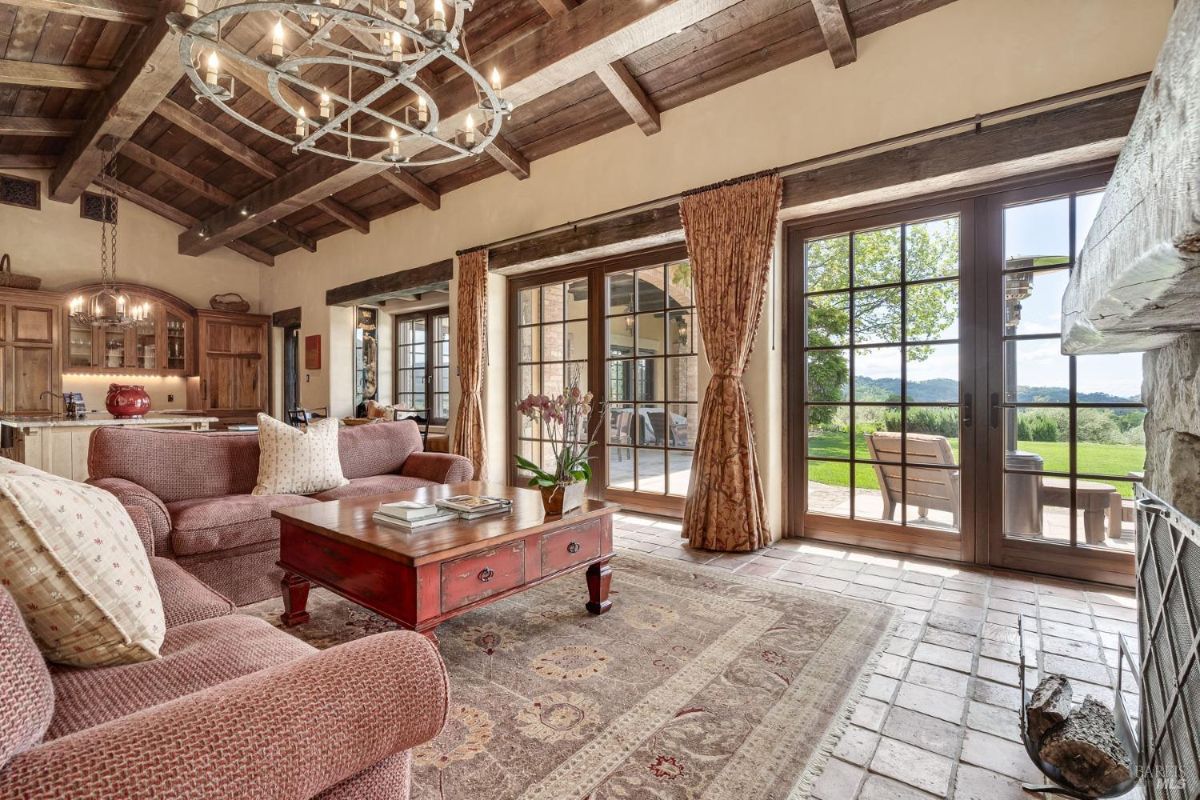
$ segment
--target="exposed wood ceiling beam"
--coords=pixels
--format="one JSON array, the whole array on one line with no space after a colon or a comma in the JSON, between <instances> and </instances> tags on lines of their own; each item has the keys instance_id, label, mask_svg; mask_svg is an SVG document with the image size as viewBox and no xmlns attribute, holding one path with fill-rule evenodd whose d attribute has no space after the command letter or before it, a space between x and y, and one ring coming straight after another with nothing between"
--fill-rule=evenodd
<instances>
[{"instance_id":1,"label":"exposed wood ceiling beam","mask_svg":"<svg viewBox=\"0 0 1200 800\"><path fill-rule=\"evenodd\" d=\"M138 189L106 175L101 175L96 178L96 183L108 189L118 196L144 208L183 227L187 227L195 223L195 218L165 203ZM230 249L267 266L274 266L274 256L246 242L238 240L226 244Z\"/></svg>"},{"instance_id":2,"label":"exposed wood ceiling beam","mask_svg":"<svg viewBox=\"0 0 1200 800\"><path fill-rule=\"evenodd\" d=\"M189 111L168 98L155 108L155 113L263 177L274 180L285 172L280 166L219 128ZM343 224L364 234L369 232L369 221L357 212L331 198L314 203L316 207Z\"/></svg>"},{"instance_id":3,"label":"exposed wood ceiling beam","mask_svg":"<svg viewBox=\"0 0 1200 800\"><path fill-rule=\"evenodd\" d=\"M622 61L617 61L599 68L595 73L615 99L636 123L646 135L651 135L662 130L659 111Z\"/></svg>"},{"instance_id":4,"label":"exposed wood ceiling beam","mask_svg":"<svg viewBox=\"0 0 1200 800\"><path fill-rule=\"evenodd\" d=\"M0 153L0 168L9 169L51 169L58 163L58 156L54 155L30 154L14 154Z\"/></svg>"},{"instance_id":5,"label":"exposed wood ceiling beam","mask_svg":"<svg viewBox=\"0 0 1200 800\"><path fill-rule=\"evenodd\" d=\"M167 11L178 10L182 0L165 0L161 4L162 15L141 32L111 83L96 99L79 133L68 142L60 162L50 179L49 193L51 198L63 202L74 202L101 171L106 157L101 145L115 141L118 145L130 138L183 75L177 40L164 19Z\"/></svg>"},{"instance_id":6,"label":"exposed wood ceiling beam","mask_svg":"<svg viewBox=\"0 0 1200 800\"><path fill-rule=\"evenodd\" d=\"M440 195L435 190L416 178L412 174L402 170L389 170L379 174L387 182L431 210L440 210Z\"/></svg>"},{"instance_id":7,"label":"exposed wood ceiling beam","mask_svg":"<svg viewBox=\"0 0 1200 800\"><path fill-rule=\"evenodd\" d=\"M111 70L95 69L85 67L38 63L5 59L0 59L0 84L10 84L31 87L96 91L104 88L113 80L114 74Z\"/></svg>"},{"instance_id":8,"label":"exposed wood ceiling beam","mask_svg":"<svg viewBox=\"0 0 1200 800\"><path fill-rule=\"evenodd\" d=\"M974 187L1011 181L1039 171L1109 160L1120 150L1136 113L1141 90L1131 90L986 125L978 132L970 130L853 157L849 154L832 156L839 161L784 173L783 211L786 218L809 217L890 202L907 202L924 194L978 191ZM683 240L677 201L668 198L651 207L562 226L512 242L489 247L489 268L506 274L541 269Z\"/></svg>"},{"instance_id":9,"label":"exposed wood ceiling beam","mask_svg":"<svg viewBox=\"0 0 1200 800\"><path fill-rule=\"evenodd\" d=\"M177 165L168 159L161 157L133 142L129 142L121 149L121 154L137 163L163 175L175 183L215 203L226 206L236 203L237 197ZM276 222L268 227L300 247L312 252L316 252L316 244L314 240L291 226Z\"/></svg>"},{"instance_id":10,"label":"exposed wood ceiling beam","mask_svg":"<svg viewBox=\"0 0 1200 800\"><path fill-rule=\"evenodd\" d=\"M613 97L639 126L647 136L661 131L660 113L654 104L622 61L618 60L597 69L595 73ZM552 18L565 14L577 5L577 0L538 0L542 7Z\"/></svg>"},{"instance_id":11,"label":"exposed wood ceiling beam","mask_svg":"<svg viewBox=\"0 0 1200 800\"><path fill-rule=\"evenodd\" d=\"M550 92L735 4L741 0L641 0L635 3L624 0L590 0L513 43L484 66L484 75L497 67L507 80L506 96L518 106ZM311 160L241 200L252 214L245 218L235 209L217 213L179 236L179 252L195 256L245 235L271 221L389 169L387 164L355 164L346 169L333 158ZM433 94L447 129L477 103L474 85L464 74L444 83Z\"/></svg>"},{"instance_id":12,"label":"exposed wood ceiling beam","mask_svg":"<svg viewBox=\"0 0 1200 800\"><path fill-rule=\"evenodd\" d=\"M77 120L30 117L0 117L0 136L62 137L70 137L80 129L81 121Z\"/></svg>"},{"instance_id":13,"label":"exposed wood ceiling beam","mask_svg":"<svg viewBox=\"0 0 1200 800\"><path fill-rule=\"evenodd\" d=\"M19 0L19 5L26 8L43 10L135 25L144 25L149 23L157 12L156 4L147 0Z\"/></svg>"},{"instance_id":14,"label":"exposed wood ceiling beam","mask_svg":"<svg viewBox=\"0 0 1200 800\"><path fill-rule=\"evenodd\" d=\"M530 177L531 171L530 164L527 158L504 137L501 135L496 137L490 145L486 148L485 152L508 171L520 180L524 180Z\"/></svg>"},{"instance_id":15,"label":"exposed wood ceiling beam","mask_svg":"<svg viewBox=\"0 0 1200 800\"><path fill-rule=\"evenodd\" d=\"M839 68L854 62L857 58L856 41L844 0L811 0L821 30L835 67Z\"/></svg>"}]
</instances>

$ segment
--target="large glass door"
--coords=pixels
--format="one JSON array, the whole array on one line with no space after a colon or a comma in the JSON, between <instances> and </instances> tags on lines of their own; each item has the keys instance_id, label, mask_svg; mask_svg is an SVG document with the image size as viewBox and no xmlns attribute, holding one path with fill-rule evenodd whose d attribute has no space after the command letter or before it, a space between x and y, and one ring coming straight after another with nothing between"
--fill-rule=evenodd
<instances>
[{"instance_id":1,"label":"large glass door","mask_svg":"<svg viewBox=\"0 0 1200 800\"><path fill-rule=\"evenodd\" d=\"M590 388L605 405L591 422L590 429L598 432L590 491L594 496L615 500L627 508L679 516L691 484L691 468L697 430L702 372L690 266L681 247L671 248L559 270L548 274L510 279L513 348L511 394L514 403L531 394L558 395L566 385L578 384L584 392ZM545 467L553 462L553 448L538 424L513 413L512 451Z\"/></svg>"},{"instance_id":2,"label":"large glass door","mask_svg":"<svg viewBox=\"0 0 1200 800\"><path fill-rule=\"evenodd\" d=\"M1145 461L1144 408L1141 397L1142 353L1069 357L1061 352L1061 311L1064 292L1103 195L1103 181L1092 179L998 195L989 199L987 212L994 252L1003 256L989 262L989 418L992 486L997 487L990 522L991 562L1002 566L1112 582L1128 582L1132 567L1134 525L1133 486L1141 479Z\"/></svg>"},{"instance_id":3,"label":"large glass door","mask_svg":"<svg viewBox=\"0 0 1200 800\"><path fill-rule=\"evenodd\" d=\"M973 393L970 387L973 342L969 306L970 206L953 204L790 232L791 286L802 280L802 290L790 289L789 319L801 319L799 329L791 328L790 353L802 352L801 380L792 380L789 398L801 401L804 424L791 426L791 525L808 536L957 559L969 556L972 530Z\"/></svg>"}]
</instances>

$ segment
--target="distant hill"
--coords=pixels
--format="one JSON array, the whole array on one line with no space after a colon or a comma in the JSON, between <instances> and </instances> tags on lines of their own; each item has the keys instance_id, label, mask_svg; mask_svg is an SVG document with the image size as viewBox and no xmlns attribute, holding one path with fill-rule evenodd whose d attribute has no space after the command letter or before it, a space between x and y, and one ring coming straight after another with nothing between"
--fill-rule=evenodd
<instances>
[{"instance_id":1,"label":"distant hill","mask_svg":"<svg viewBox=\"0 0 1200 800\"><path fill-rule=\"evenodd\" d=\"M958 383L949 379L909 381L909 401L920 403L953 403L959 400ZM867 378L859 377L856 382L857 399L872 402L898 402L900 398L900 380L896 378ZM1069 401L1069 390L1056 387L1030 387L1020 386L1018 390L1018 403L1065 403ZM1093 403L1142 403L1140 396L1124 397L1099 392L1093 393L1081 393L1078 397L1078 402Z\"/></svg>"}]
</instances>

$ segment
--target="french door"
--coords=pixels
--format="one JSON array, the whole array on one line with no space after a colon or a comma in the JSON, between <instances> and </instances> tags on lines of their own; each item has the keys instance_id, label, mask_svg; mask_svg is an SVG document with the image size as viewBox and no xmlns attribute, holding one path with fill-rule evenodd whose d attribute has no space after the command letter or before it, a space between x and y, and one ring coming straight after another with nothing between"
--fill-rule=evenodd
<instances>
[{"instance_id":1,"label":"french door","mask_svg":"<svg viewBox=\"0 0 1200 800\"><path fill-rule=\"evenodd\" d=\"M1060 337L1063 295L1103 196L1104 178L1100 176L993 195L986 199L989 301L988 318L989 485L993 491L986 546L989 562L1001 566L1127 585L1132 579L1134 540L1134 484L1141 480L1145 462L1144 407L1141 396L1142 353L1069 357L1062 354Z\"/></svg>"},{"instance_id":2,"label":"french door","mask_svg":"<svg viewBox=\"0 0 1200 800\"><path fill-rule=\"evenodd\" d=\"M976 344L969 301L974 295L972 260L973 208L957 202L789 231L789 408L803 409L802 421L789 419L790 480L789 515L791 528L817 538L953 559L969 557L973 543L976 458L972 387Z\"/></svg>"},{"instance_id":3,"label":"french door","mask_svg":"<svg viewBox=\"0 0 1200 800\"><path fill-rule=\"evenodd\" d=\"M832 221L788 230L787 402L804 415L789 421L788 533L825 540L1113 583L1129 583L1132 574L1134 484L1141 479L1145 456L1140 353L1071 357L1061 354L1061 308L1068 281L1102 197L1106 174L972 197L960 202Z\"/></svg>"},{"instance_id":4,"label":"french door","mask_svg":"<svg viewBox=\"0 0 1200 800\"><path fill-rule=\"evenodd\" d=\"M531 394L557 395L572 384L593 392L603 404L588 426L598 433L590 495L617 501L629 509L680 516L691 481L692 456L697 432L701 370L690 266L683 247L673 247L509 280L512 333L510 393L514 403ZM538 423L513 414L512 451L546 468L554 462L553 446ZM522 478L513 468L514 481Z\"/></svg>"}]
</instances>

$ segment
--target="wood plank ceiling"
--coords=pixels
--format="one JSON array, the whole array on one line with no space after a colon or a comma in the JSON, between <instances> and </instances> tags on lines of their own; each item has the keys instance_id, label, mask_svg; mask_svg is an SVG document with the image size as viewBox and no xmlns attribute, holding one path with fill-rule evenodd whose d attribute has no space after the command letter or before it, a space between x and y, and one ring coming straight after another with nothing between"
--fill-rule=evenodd
<instances>
[{"instance_id":1,"label":"wood plank ceiling","mask_svg":"<svg viewBox=\"0 0 1200 800\"><path fill-rule=\"evenodd\" d=\"M537 89L519 106L493 149L473 159L401 172L356 169L324 157L292 153L289 147L252 131L211 105L197 102L177 63L177 42L163 24L164 14L182 4L175 0L12 0L0 3L0 168L52 167L51 197L72 202L100 170L102 142L121 143L113 188L123 197L192 229L181 238L181 252L203 252L219 245L197 241L196 231L229 224L229 237L216 240L263 263L295 248L314 250L321 239L349 229L368 232L370 221L418 203L437 210L442 194L507 171L515 181L529 176L538 159L633 123L649 136L661 129L661 113L788 63L827 50L838 67L855 61L855 39L951 2L947 0L642 0L632 12L627 0L478 0L468 23L467 42L474 64L512 66ZM286 130L291 120L264 97L261 83L241 75L237 110L268 128ZM616 51L636 28L638 49L593 64L571 59L598 56L575 53L584 34L603 38ZM245 18L228 32L231 41L248 53L269 48L269 32L259 19ZM321 178L299 204L274 199L306 171ZM249 203L268 209L252 226L224 222ZM432 91L450 92L446 74L428 75ZM531 63L530 52L550 53L556 64ZM418 13L426 17L433 0L418 0ZM340 89L345 76L327 76L331 87Z\"/></svg>"}]
</instances>

